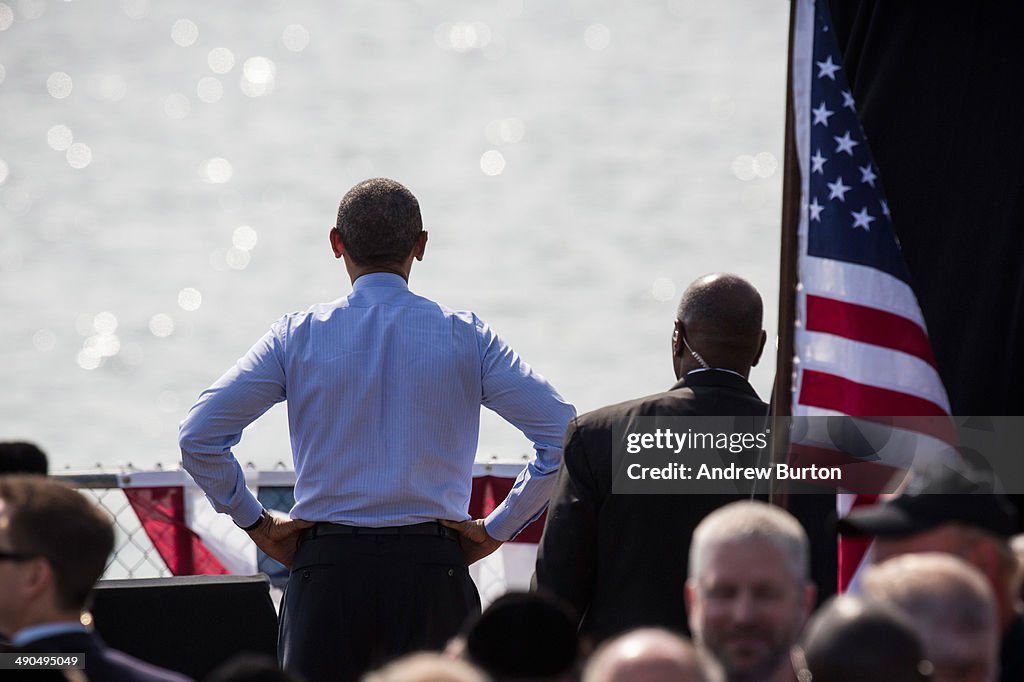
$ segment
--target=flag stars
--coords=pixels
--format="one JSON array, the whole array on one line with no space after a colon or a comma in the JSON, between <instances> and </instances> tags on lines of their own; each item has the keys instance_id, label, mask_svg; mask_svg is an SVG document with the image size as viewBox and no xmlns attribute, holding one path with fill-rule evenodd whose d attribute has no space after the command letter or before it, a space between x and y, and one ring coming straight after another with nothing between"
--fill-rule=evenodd
<instances>
[{"instance_id":1,"label":"flag stars","mask_svg":"<svg viewBox=\"0 0 1024 682\"><path fill-rule=\"evenodd\" d=\"M827 129L828 123L828 118L835 113L827 109L825 100L823 100L817 109L813 109L811 110L814 116L814 121L812 125L823 124Z\"/></svg>"},{"instance_id":2,"label":"flag stars","mask_svg":"<svg viewBox=\"0 0 1024 682\"><path fill-rule=\"evenodd\" d=\"M836 153L841 152L845 152L852 156L853 156L853 147L860 143L850 138L850 131L848 131L842 136L833 136L837 144Z\"/></svg>"},{"instance_id":3,"label":"flag stars","mask_svg":"<svg viewBox=\"0 0 1024 682\"><path fill-rule=\"evenodd\" d=\"M850 90L842 90L841 93L844 101L843 106L852 110L855 110L855 104L854 99Z\"/></svg>"},{"instance_id":4,"label":"flag stars","mask_svg":"<svg viewBox=\"0 0 1024 682\"><path fill-rule=\"evenodd\" d=\"M882 199L880 202L882 212L886 218L891 218L890 211L886 200Z\"/></svg>"},{"instance_id":5,"label":"flag stars","mask_svg":"<svg viewBox=\"0 0 1024 682\"><path fill-rule=\"evenodd\" d=\"M844 185L842 177L840 175L834 183L826 183L830 191L829 200L838 198L841 202L845 202L845 193L851 189L851 187Z\"/></svg>"},{"instance_id":6,"label":"flag stars","mask_svg":"<svg viewBox=\"0 0 1024 682\"><path fill-rule=\"evenodd\" d=\"M818 203L817 197L814 197L812 203L808 206L810 213L810 220L820 222L820 215L825 206Z\"/></svg>"},{"instance_id":7,"label":"flag stars","mask_svg":"<svg viewBox=\"0 0 1024 682\"><path fill-rule=\"evenodd\" d=\"M866 206L858 212L851 212L854 221L852 227L854 229L861 227L866 231L870 231L870 223L876 219L868 213Z\"/></svg>"},{"instance_id":8,"label":"flag stars","mask_svg":"<svg viewBox=\"0 0 1024 682\"><path fill-rule=\"evenodd\" d=\"M865 166L858 168L861 174L861 182L867 184L872 187L875 187L875 183L877 176L873 171L870 163Z\"/></svg>"},{"instance_id":9,"label":"flag stars","mask_svg":"<svg viewBox=\"0 0 1024 682\"><path fill-rule=\"evenodd\" d=\"M815 151L815 155L811 157L812 167L812 173L818 173L823 174L823 166L827 160L825 157L821 156L820 149Z\"/></svg>"},{"instance_id":10,"label":"flag stars","mask_svg":"<svg viewBox=\"0 0 1024 682\"><path fill-rule=\"evenodd\" d=\"M818 77L821 78L826 77L834 81L836 80L834 73L842 68L832 62L832 56L829 54L824 62L815 62L819 69Z\"/></svg>"}]
</instances>

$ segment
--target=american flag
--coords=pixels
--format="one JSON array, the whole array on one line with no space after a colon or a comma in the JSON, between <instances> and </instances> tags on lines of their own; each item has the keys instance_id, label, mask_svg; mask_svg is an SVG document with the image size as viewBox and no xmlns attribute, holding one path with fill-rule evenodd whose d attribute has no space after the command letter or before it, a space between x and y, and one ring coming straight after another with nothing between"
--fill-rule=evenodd
<instances>
[{"instance_id":1,"label":"american flag","mask_svg":"<svg viewBox=\"0 0 1024 682\"><path fill-rule=\"evenodd\" d=\"M925 325L893 227L893 217L882 189L882 181L859 121L825 0L798 0L793 30L792 81L796 147L801 173L801 206L798 230L798 291L796 307L792 409L793 416L848 416L862 418L893 416L942 417L951 413L947 394L937 371ZM866 545L840 540L840 590L849 586L855 579L865 555ZM828 437L811 432L793 440L790 457L814 457L827 460L836 452ZM897 437L875 462L896 470L910 465L899 457L913 456L915 449ZM852 505L870 502L869 498L840 495L840 514L847 513ZM944 441L941 432L922 436ZM906 438L921 439L922 433L905 433Z\"/></svg>"}]
</instances>

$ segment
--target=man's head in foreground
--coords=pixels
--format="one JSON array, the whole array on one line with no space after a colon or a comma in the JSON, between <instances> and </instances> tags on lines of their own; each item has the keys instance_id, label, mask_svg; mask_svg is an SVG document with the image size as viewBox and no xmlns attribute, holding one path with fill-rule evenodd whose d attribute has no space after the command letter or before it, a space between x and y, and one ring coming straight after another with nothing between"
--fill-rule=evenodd
<instances>
[{"instance_id":1,"label":"man's head in foreground","mask_svg":"<svg viewBox=\"0 0 1024 682\"><path fill-rule=\"evenodd\" d=\"M831 600L818 611L807 625L800 646L794 648L792 658L797 679L834 682L925 682L932 665L925 659L921 642L912 625L902 614L881 604L872 604L851 596L841 596Z\"/></svg>"},{"instance_id":2,"label":"man's head in foreground","mask_svg":"<svg viewBox=\"0 0 1024 682\"><path fill-rule=\"evenodd\" d=\"M807 536L797 520L785 511L759 502L735 502L712 512L696 527L690 549L689 574L685 592L690 628L697 643L721 669L728 682L770 680L780 667L789 665L789 649L795 643L814 604L815 588L809 580L809 545Z\"/></svg>"},{"instance_id":3,"label":"man's head in foreground","mask_svg":"<svg viewBox=\"0 0 1024 682\"><path fill-rule=\"evenodd\" d=\"M934 667L932 682L992 682L998 678L999 631L993 594L982 574L961 559L943 553L917 553L897 557L868 569L863 578L864 599L894 607L908 618L923 643L925 655Z\"/></svg>"},{"instance_id":4,"label":"man's head in foreground","mask_svg":"<svg viewBox=\"0 0 1024 682\"><path fill-rule=\"evenodd\" d=\"M44 476L48 474L48 459L44 451L34 443L22 441L13 441L11 442L0 442L0 475L19 473L36 473Z\"/></svg>"},{"instance_id":5,"label":"man's head in foreground","mask_svg":"<svg viewBox=\"0 0 1024 682\"><path fill-rule=\"evenodd\" d=\"M0 632L13 636L19 629L45 623L78 620L95 583L102 574L114 543L114 531L110 519L78 492L56 481L35 475L0 476Z\"/></svg>"},{"instance_id":6,"label":"man's head in foreground","mask_svg":"<svg viewBox=\"0 0 1024 682\"><path fill-rule=\"evenodd\" d=\"M583 675L583 682L632 682L636 680L647 682L705 682L707 678L697 651L688 641L666 630L651 628L630 631L602 644L590 658Z\"/></svg>"},{"instance_id":7,"label":"man's head in foreground","mask_svg":"<svg viewBox=\"0 0 1024 682\"><path fill-rule=\"evenodd\" d=\"M362 678L364 682L490 682L489 678L479 669L465 661L447 658L440 654L421 652L405 656Z\"/></svg>"},{"instance_id":8,"label":"man's head in foreground","mask_svg":"<svg viewBox=\"0 0 1024 682\"><path fill-rule=\"evenodd\" d=\"M511 592L503 595L490 604L480 616L468 623L463 634L449 643L448 652L459 656L482 669L495 681L542 680L546 682L558 682L575 679L576 665L580 651L580 643L577 631L577 619L569 607L556 598L542 592Z\"/></svg>"},{"instance_id":9,"label":"man's head in foreground","mask_svg":"<svg viewBox=\"0 0 1024 682\"><path fill-rule=\"evenodd\" d=\"M1016 510L1003 495L991 492L991 484L982 472L956 469L940 464L934 464L914 470L908 487L901 495L882 504L856 510L838 524L842 534L874 536L873 561L880 564L892 558L914 553L939 552L959 557L978 569L988 582L995 596L1001 630L1007 628L1015 616L1019 585L1018 563L1009 541L1017 526Z\"/></svg>"}]
</instances>

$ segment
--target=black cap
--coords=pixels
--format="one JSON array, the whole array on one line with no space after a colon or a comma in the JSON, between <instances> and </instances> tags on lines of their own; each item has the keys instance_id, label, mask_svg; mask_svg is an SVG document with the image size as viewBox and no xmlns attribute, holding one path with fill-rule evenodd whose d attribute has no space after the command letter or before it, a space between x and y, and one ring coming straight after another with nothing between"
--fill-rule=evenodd
<instances>
[{"instance_id":1,"label":"black cap","mask_svg":"<svg viewBox=\"0 0 1024 682\"><path fill-rule=\"evenodd\" d=\"M912 471L910 481L902 494L883 503L855 510L836 524L839 532L845 535L866 535L888 537L900 537L918 534L950 521L976 527L1000 537L1010 537L1018 531L1016 510L1005 496L995 492L991 476L979 470L955 468L947 464L931 464Z\"/></svg>"}]
</instances>

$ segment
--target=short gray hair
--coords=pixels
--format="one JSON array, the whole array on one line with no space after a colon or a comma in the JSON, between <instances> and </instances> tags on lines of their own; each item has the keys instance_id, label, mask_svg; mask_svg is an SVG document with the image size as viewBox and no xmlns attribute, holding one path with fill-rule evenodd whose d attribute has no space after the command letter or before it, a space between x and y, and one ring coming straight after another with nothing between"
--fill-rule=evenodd
<instances>
[{"instance_id":1,"label":"short gray hair","mask_svg":"<svg viewBox=\"0 0 1024 682\"><path fill-rule=\"evenodd\" d=\"M694 578L701 576L711 550L722 544L753 539L770 543L779 549L787 559L796 578L806 580L809 575L809 540L802 526L791 514L777 507L754 501L739 501L724 506L714 511L702 520L694 532L690 547L688 567L689 577Z\"/></svg>"}]
</instances>

